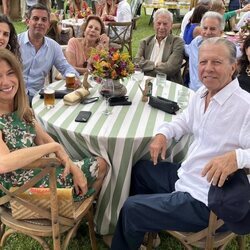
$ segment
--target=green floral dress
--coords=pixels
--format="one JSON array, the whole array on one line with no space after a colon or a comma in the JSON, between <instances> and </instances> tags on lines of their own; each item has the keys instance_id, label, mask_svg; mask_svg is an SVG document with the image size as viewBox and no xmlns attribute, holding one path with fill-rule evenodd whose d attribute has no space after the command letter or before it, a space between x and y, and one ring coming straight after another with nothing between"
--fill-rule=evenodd
<instances>
[{"instance_id":1,"label":"green floral dress","mask_svg":"<svg viewBox=\"0 0 250 250\"><path fill-rule=\"evenodd\" d=\"M21 120L18 116L16 112L11 113L0 116L0 129L4 141L8 147L10 151L18 150L18 149L31 147L35 145L34 141L36 136L34 125ZM39 173L40 169L25 170L23 169L18 169L9 173L0 174L0 181L3 186L8 189L11 187L20 186ZM98 175L98 164L95 158L87 158L81 161L75 162L78 167L83 171L87 179L89 188L87 192L84 197L80 196L74 195L74 199L77 201L87 197L91 196L95 191L91 186L96 179ZM73 187L72 175L70 173L64 181L62 177L64 166L57 168L57 187L62 188ZM36 187L49 187L49 180L48 176L46 176L36 184ZM0 190L0 196L3 196L3 194Z\"/></svg>"}]
</instances>

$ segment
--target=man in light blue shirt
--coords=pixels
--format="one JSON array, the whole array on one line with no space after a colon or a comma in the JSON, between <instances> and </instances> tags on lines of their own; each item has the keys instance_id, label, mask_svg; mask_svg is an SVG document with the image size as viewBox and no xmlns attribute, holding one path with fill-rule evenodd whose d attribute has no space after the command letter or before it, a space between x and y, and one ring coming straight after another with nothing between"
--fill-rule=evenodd
<instances>
[{"instance_id":1,"label":"man in light blue shirt","mask_svg":"<svg viewBox=\"0 0 250 250\"><path fill-rule=\"evenodd\" d=\"M25 81L28 94L31 100L37 91L43 88L45 78L48 74L54 65L60 73L64 76L68 73L74 73L79 76L78 72L68 63L65 57L59 44L53 40L45 36L50 24L50 15L49 11L46 6L41 5L37 4L32 6L29 10L28 15L27 24L29 28L28 31L19 34L18 38L20 46L22 58L24 79Z\"/></svg>"},{"instance_id":2,"label":"man in light blue shirt","mask_svg":"<svg viewBox=\"0 0 250 250\"><path fill-rule=\"evenodd\" d=\"M225 22L222 15L216 12L215 12L210 11L205 13L201 21L201 23L202 31L201 36L196 37L189 45L185 45L185 52L186 54L189 58L189 73L190 77L189 88L190 88L195 91L197 90L203 85L199 79L198 74L198 51L202 41L208 38L215 37L220 37L222 34L224 29L225 23Z\"/></svg>"}]
</instances>

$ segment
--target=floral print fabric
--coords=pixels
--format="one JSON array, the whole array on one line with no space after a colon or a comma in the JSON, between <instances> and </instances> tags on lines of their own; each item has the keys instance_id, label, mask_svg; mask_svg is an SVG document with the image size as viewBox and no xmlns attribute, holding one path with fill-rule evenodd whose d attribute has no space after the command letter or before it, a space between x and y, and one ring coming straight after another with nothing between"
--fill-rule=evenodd
<instances>
[{"instance_id":1,"label":"floral print fabric","mask_svg":"<svg viewBox=\"0 0 250 250\"><path fill-rule=\"evenodd\" d=\"M0 129L4 141L8 147L10 151L35 146L35 142L34 141L36 136L35 129L33 125L21 120L16 112L7 114L0 116ZM28 170L22 169L18 169L9 173L0 174L0 182L5 188L9 189L10 187L21 186L29 180L40 172L40 169L34 169ZM87 179L89 188L88 192L83 196L85 197L74 195L74 199L77 200L88 197L94 193L95 191L91 186L96 179L98 175L98 164L95 158L90 157L74 163L83 171ZM73 187L73 182L72 176L70 173L64 181L62 177L64 166L56 169L57 177L57 187L62 188ZM50 177L46 176L36 184L36 187L49 187L49 178ZM3 196L3 194L0 190L0 196Z\"/></svg>"}]
</instances>

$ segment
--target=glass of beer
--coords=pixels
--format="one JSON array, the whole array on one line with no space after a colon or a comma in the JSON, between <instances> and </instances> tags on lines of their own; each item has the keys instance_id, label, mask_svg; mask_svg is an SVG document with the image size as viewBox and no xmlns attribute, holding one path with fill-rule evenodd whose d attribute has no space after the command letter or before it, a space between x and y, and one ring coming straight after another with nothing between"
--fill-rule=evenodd
<instances>
[{"instance_id":1,"label":"glass of beer","mask_svg":"<svg viewBox=\"0 0 250 250\"><path fill-rule=\"evenodd\" d=\"M75 74L73 73L67 73L66 76L66 88L69 89L74 90L75 88Z\"/></svg>"},{"instance_id":2,"label":"glass of beer","mask_svg":"<svg viewBox=\"0 0 250 250\"><path fill-rule=\"evenodd\" d=\"M47 109L50 109L54 107L55 103L55 90L52 89L48 87L46 88L44 88L44 104Z\"/></svg>"}]
</instances>

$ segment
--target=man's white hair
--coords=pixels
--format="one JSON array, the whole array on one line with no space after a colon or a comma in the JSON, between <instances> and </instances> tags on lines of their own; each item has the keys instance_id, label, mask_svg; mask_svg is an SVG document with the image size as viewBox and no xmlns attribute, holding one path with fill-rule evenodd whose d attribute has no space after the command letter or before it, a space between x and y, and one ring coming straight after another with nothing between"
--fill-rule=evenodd
<instances>
[{"instance_id":1,"label":"man's white hair","mask_svg":"<svg viewBox=\"0 0 250 250\"><path fill-rule=\"evenodd\" d=\"M159 15L167 15L170 19L172 23L173 21L173 14L171 12L164 8L161 8L159 9L155 12L153 17L155 22L155 20L156 20Z\"/></svg>"}]
</instances>

